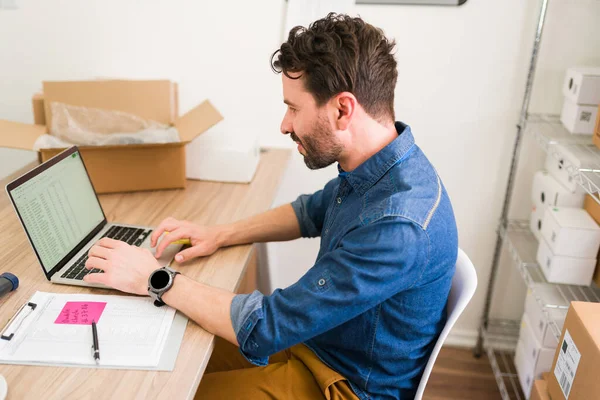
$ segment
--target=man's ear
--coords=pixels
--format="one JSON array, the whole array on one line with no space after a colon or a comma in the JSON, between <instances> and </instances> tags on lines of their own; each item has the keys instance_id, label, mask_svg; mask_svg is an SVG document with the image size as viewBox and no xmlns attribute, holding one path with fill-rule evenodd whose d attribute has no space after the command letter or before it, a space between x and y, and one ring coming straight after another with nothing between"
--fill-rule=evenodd
<instances>
[{"instance_id":1,"label":"man's ear","mask_svg":"<svg viewBox=\"0 0 600 400\"><path fill-rule=\"evenodd\" d=\"M339 130L346 130L349 126L356 111L358 104L356 97L352 93L348 92L342 92L335 96L332 100L333 104L332 105L335 113L334 117L336 128Z\"/></svg>"}]
</instances>

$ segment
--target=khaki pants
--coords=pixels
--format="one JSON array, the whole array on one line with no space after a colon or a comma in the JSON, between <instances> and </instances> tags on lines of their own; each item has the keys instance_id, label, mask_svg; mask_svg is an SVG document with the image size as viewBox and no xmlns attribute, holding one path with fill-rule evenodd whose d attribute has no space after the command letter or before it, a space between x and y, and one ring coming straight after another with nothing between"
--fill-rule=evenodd
<instances>
[{"instance_id":1,"label":"khaki pants","mask_svg":"<svg viewBox=\"0 0 600 400\"><path fill-rule=\"evenodd\" d=\"M357 396L352 392L346 379L320 361L318 357L304 345L298 345L269 357L269 365L262 367L258 367L250 363L242 356L237 347L222 339L217 337L214 350L196 394L195 400L206 399L225 399L229 400L246 399L258 400L267 399L299 399L358 400Z\"/></svg>"}]
</instances>

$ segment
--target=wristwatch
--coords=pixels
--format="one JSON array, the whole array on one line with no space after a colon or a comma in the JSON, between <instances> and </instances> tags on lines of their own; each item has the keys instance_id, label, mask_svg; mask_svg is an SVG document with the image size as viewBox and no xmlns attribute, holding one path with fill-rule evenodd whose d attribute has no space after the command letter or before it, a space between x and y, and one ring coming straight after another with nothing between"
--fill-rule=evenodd
<instances>
[{"instance_id":1,"label":"wristwatch","mask_svg":"<svg viewBox=\"0 0 600 400\"><path fill-rule=\"evenodd\" d=\"M154 301L154 305L158 307L165 305L165 304L162 300L162 295L166 292L172 287L175 276L180 273L167 266L166 266L152 272L148 280L148 291L149 295Z\"/></svg>"}]
</instances>

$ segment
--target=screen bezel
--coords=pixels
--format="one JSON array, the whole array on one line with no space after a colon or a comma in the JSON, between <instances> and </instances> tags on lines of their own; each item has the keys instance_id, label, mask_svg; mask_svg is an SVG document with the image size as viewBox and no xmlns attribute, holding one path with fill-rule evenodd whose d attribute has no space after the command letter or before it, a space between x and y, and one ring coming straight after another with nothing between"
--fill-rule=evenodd
<instances>
[{"instance_id":1,"label":"screen bezel","mask_svg":"<svg viewBox=\"0 0 600 400\"><path fill-rule=\"evenodd\" d=\"M14 209L26 234L32 248L47 279L50 280L52 276L66 265L68 261L72 259L107 223L107 219L95 189L91 180L84 160L77 146L67 149L43 163L16 179L6 185L6 191L10 199ZM89 180L99 205L103 216L103 220L85 237L62 259L51 270L47 272L44 266L40 256L25 225L21 215L12 196L11 191L17 188L34 177L47 170L51 167L75 153L78 154L82 162L84 169Z\"/></svg>"}]
</instances>

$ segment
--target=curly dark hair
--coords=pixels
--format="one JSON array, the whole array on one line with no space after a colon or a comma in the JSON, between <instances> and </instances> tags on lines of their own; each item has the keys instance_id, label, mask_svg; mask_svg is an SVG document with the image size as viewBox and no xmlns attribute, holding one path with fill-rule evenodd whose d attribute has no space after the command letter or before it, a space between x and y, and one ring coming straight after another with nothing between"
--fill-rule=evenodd
<instances>
[{"instance_id":1,"label":"curly dark hair","mask_svg":"<svg viewBox=\"0 0 600 400\"><path fill-rule=\"evenodd\" d=\"M353 93L361 105L371 117L381 122L390 119L395 121L394 106L394 94L397 78L397 64L392 52L395 46L395 42L386 38L382 30L367 23L359 17L353 17L343 14L330 13L324 18L314 22L307 28L298 25L290 31L288 38L271 57L271 67L277 73L283 72L288 78L297 79L304 76L304 86L314 97L318 106L321 106L334 96L345 91ZM302 74L294 78L290 76L289 72Z\"/></svg>"}]
</instances>

